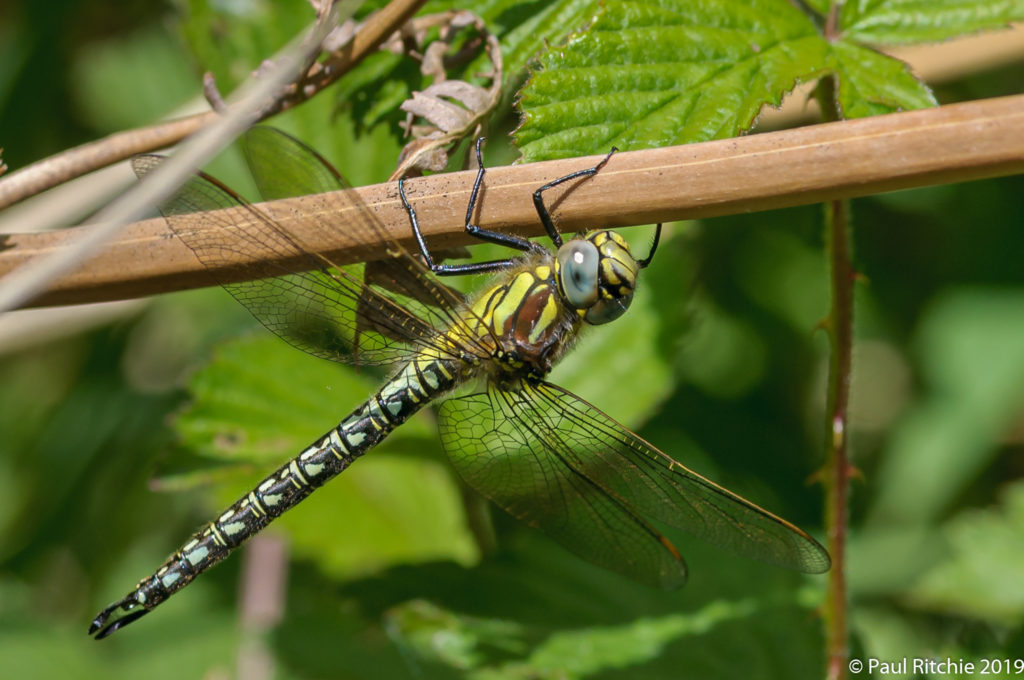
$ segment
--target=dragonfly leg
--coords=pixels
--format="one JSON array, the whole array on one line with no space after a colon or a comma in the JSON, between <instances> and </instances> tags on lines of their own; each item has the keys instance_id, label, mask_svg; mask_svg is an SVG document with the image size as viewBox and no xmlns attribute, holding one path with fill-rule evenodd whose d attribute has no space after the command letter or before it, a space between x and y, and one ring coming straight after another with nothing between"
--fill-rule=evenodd
<instances>
[{"instance_id":1,"label":"dragonfly leg","mask_svg":"<svg viewBox=\"0 0 1024 680\"><path fill-rule=\"evenodd\" d=\"M472 223L472 218L475 211L479 192L485 172L482 156L482 145L485 140L484 136L476 139L475 150L478 167L478 171L467 207L465 222L465 229L466 233L479 239L525 252L537 248L536 244L527 239L513 235L484 229Z\"/></svg>"},{"instance_id":2,"label":"dragonfly leg","mask_svg":"<svg viewBox=\"0 0 1024 680\"><path fill-rule=\"evenodd\" d=\"M538 215L547 233L556 247L560 247L563 242L562 238L554 224L549 211L544 203L542 193L565 182L581 177L587 177L595 175L607 162L616 151L617 147L612 147L608 154L594 167L574 172L545 184L534 192L533 199Z\"/></svg>"},{"instance_id":3,"label":"dragonfly leg","mask_svg":"<svg viewBox=\"0 0 1024 680\"><path fill-rule=\"evenodd\" d=\"M662 231L662 223L657 223L655 233L647 257L642 259L638 259L637 263L641 270L642 269L646 268L652 261L659 244Z\"/></svg>"},{"instance_id":4,"label":"dragonfly leg","mask_svg":"<svg viewBox=\"0 0 1024 680\"><path fill-rule=\"evenodd\" d=\"M505 269L513 265L515 260L511 258L482 262L451 265L435 263L423 238L414 209L408 200L404 190L404 177L399 182L399 195L408 214L420 252L431 271L438 275L455 275L489 273ZM485 171L482 159L482 144L485 138L481 137L476 141L476 153L479 169L473 187L467 209L464 227L466 233L474 238L526 252L538 247L527 239L512 235L484 229L472 223L472 217L475 210Z\"/></svg>"}]
</instances>

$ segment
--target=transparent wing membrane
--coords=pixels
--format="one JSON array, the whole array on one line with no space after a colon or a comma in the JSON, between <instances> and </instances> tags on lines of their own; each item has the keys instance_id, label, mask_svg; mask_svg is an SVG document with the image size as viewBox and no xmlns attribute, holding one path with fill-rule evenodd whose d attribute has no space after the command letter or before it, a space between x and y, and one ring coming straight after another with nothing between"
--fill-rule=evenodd
<instances>
[{"instance_id":1,"label":"transparent wing membrane","mask_svg":"<svg viewBox=\"0 0 1024 680\"><path fill-rule=\"evenodd\" d=\"M636 436L597 409L559 387L544 382L515 393L491 392L450 400L441 407L439 424L443 443L466 481L516 516L540 528L584 558L659 585L681 585L686 571L674 549L639 517L651 517L743 556L808 573L826 572L831 562L824 548L800 529L693 472Z\"/></svg>"},{"instance_id":2,"label":"transparent wing membrane","mask_svg":"<svg viewBox=\"0 0 1024 680\"><path fill-rule=\"evenodd\" d=\"M469 484L517 518L538 528L580 557L658 588L677 588L686 582L686 565L676 550L622 499L608 493L598 482L576 471L564 457L577 455L573 432L550 427L560 416L545 410L527 391L515 392L492 391L451 399L442 404L439 411L439 429L443 444L458 472Z\"/></svg>"},{"instance_id":3,"label":"transparent wing membrane","mask_svg":"<svg viewBox=\"0 0 1024 680\"><path fill-rule=\"evenodd\" d=\"M161 210L171 228L222 285L268 329L309 354L336 361L366 364L393 364L408 358L415 349L430 348L441 357L459 351L480 353L480 347L459 348L442 339L440 333L466 315L461 295L433 278L423 266L391 243L385 261L337 267L283 228L275 216L249 204L214 178L201 174L191 179ZM270 199L312 192L333 192L317 197L322 203L315 226L326 234L340 233L340 242L351 241L351 235L362 232L384 235L384 228L335 173L318 155L297 141L271 128L255 128L245 137L246 155L261 192ZM133 168L141 177L163 160L158 155L133 158ZM335 216L345 214L344 223Z\"/></svg>"}]
</instances>

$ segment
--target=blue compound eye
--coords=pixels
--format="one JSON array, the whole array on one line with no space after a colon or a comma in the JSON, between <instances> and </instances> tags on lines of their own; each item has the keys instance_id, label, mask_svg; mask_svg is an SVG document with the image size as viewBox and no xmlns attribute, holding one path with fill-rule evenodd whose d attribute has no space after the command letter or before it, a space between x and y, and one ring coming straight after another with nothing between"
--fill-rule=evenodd
<instances>
[{"instance_id":1,"label":"blue compound eye","mask_svg":"<svg viewBox=\"0 0 1024 680\"><path fill-rule=\"evenodd\" d=\"M577 309L587 309L598 301L598 269L600 256L597 247L589 241L576 239L566 243L558 250L559 276L562 291L569 303Z\"/></svg>"}]
</instances>

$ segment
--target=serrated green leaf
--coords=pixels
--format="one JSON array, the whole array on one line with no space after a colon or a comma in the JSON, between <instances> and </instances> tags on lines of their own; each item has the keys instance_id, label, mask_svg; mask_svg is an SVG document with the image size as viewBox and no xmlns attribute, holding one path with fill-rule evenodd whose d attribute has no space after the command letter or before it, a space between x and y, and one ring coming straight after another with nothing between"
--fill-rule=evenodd
<instances>
[{"instance_id":1,"label":"serrated green leaf","mask_svg":"<svg viewBox=\"0 0 1024 680\"><path fill-rule=\"evenodd\" d=\"M1009 22L1024 20L1024 0L866 0L850 0L843 5L840 20L843 35L846 39L878 44L903 44L940 41L962 35L1005 27Z\"/></svg>"},{"instance_id":2,"label":"serrated green leaf","mask_svg":"<svg viewBox=\"0 0 1024 680\"><path fill-rule=\"evenodd\" d=\"M1024 535L1021 530L1024 525L1024 484L1018 483L1006 489L1002 499L1002 508L964 513L948 523L943 529L953 550L951 558L936 565L919 580L909 594L909 599L918 606L929 610L983 619L1003 625L1018 625L1024 618Z\"/></svg>"},{"instance_id":3,"label":"serrated green leaf","mask_svg":"<svg viewBox=\"0 0 1024 680\"><path fill-rule=\"evenodd\" d=\"M837 41L830 45L837 62L838 88L838 102L843 118L850 119L930 107L938 104L929 88L912 74L906 64L894 58L846 41Z\"/></svg>"},{"instance_id":4,"label":"serrated green leaf","mask_svg":"<svg viewBox=\"0 0 1024 680\"><path fill-rule=\"evenodd\" d=\"M523 70L541 53L548 44L559 44L571 33L585 30L595 19L599 11L600 3L594 0L558 0L546 3L525 3L517 1L502 0L492 4L488 11L481 15L487 22L505 26L502 38L503 59L508 79L518 79Z\"/></svg>"},{"instance_id":5,"label":"serrated green leaf","mask_svg":"<svg viewBox=\"0 0 1024 680\"><path fill-rule=\"evenodd\" d=\"M534 651L527 663L534 668L551 672L563 671L572 677L583 677L610 668L621 668L644 663L659 658L668 644L681 637L705 633L728 621L748 619L757 610L754 600L740 600L734 602L718 601L692 612L650 619L641 618L623 626L559 632L553 635Z\"/></svg>"},{"instance_id":6,"label":"serrated green leaf","mask_svg":"<svg viewBox=\"0 0 1024 680\"><path fill-rule=\"evenodd\" d=\"M611 1L590 30L573 36L564 47L554 48L541 58L542 69L533 74L521 93L524 121L516 134L519 147L528 161L603 152L609 148L636 149L729 137L749 128L764 104L777 105L784 94L800 82L819 77L829 70L830 52L810 19L786 0L692 2L667 0L656 5L626 0Z\"/></svg>"},{"instance_id":7,"label":"serrated green leaf","mask_svg":"<svg viewBox=\"0 0 1024 680\"><path fill-rule=\"evenodd\" d=\"M500 40L504 73L502 103L498 108L504 112L510 105L515 88L523 81L527 67L549 43L559 44L573 31L583 30L593 21L599 4L597 0L559 0L543 3L528 3L521 0L480 0L469 8L482 19L489 31ZM388 114L405 117L397 108L413 89L422 89L426 83L416 63L407 58L389 54L386 58L380 55L372 55L340 80L334 95L341 108L353 107L353 115L362 125L369 127L386 120ZM491 70L488 57L482 53L465 65L451 70L449 76L479 83L483 80L477 75ZM425 5L420 14L424 15L454 9L465 9L464 5L452 0L433 0ZM392 64L385 69L384 62L389 59Z\"/></svg>"}]
</instances>

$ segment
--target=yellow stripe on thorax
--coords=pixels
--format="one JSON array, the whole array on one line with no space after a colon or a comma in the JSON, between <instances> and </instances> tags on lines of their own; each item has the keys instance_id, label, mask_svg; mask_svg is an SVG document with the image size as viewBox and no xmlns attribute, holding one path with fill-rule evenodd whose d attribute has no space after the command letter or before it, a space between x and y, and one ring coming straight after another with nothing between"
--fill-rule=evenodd
<instances>
[{"instance_id":1,"label":"yellow stripe on thorax","mask_svg":"<svg viewBox=\"0 0 1024 680\"><path fill-rule=\"evenodd\" d=\"M529 336L530 343L536 343L558 317L559 306L556 300L556 295L552 294L547 300L540 316L537 320Z\"/></svg>"},{"instance_id":2,"label":"yellow stripe on thorax","mask_svg":"<svg viewBox=\"0 0 1024 680\"><path fill-rule=\"evenodd\" d=\"M503 334L509 318L519 310L525 298L537 282L536 276L530 270L518 273L511 282L505 286L506 291L499 299L498 303L491 312L491 318L480 317L485 319L498 335Z\"/></svg>"}]
</instances>

